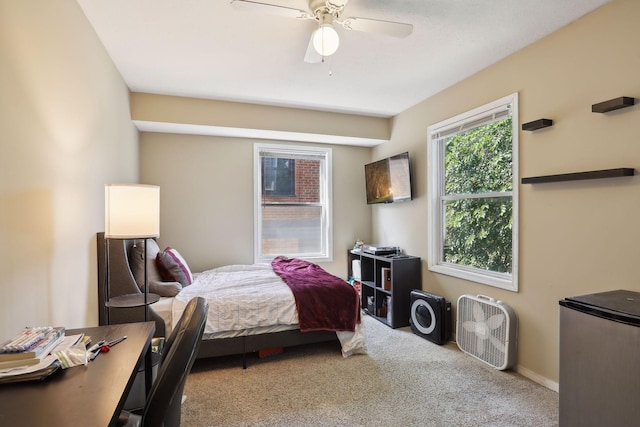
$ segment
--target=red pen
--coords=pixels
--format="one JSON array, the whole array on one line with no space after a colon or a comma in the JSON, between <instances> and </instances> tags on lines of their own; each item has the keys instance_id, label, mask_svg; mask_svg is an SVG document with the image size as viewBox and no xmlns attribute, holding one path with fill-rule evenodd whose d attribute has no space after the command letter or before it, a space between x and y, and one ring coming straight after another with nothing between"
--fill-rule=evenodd
<instances>
[{"instance_id":1,"label":"red pen","mask_svg":"<svg viewBox=\"0 0 640 427\"><path fill-rule=\"evenodd\" d=\"M124 336L111 341L110 341L106 343L101 346L101 351L104 352L108 352L110 348L110 347L114 346L119 343L123 341L128 337L126 336Z\"/></svg>"}]
</instances>

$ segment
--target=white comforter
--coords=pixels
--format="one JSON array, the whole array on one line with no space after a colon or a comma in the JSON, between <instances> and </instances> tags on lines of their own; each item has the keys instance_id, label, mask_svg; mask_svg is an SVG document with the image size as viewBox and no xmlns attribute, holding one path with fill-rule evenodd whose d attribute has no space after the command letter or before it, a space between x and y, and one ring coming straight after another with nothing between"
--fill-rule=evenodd
<instances>
[{"instance_id":1,"label":"white comforter","mask_svg":"<svg viewBox=\"0 0 640 427\"><path fill-rule=\"evenodd\" d=\"M236 331L275 326L289 326L298 324L298 317L293 293L288 286L273 270L269 264L254 264L252 265L233 265L221 267L196 274L192 284L182 289L174 299L172 306L172 325L176 324L189 300L198 296L204 297L209 303L208 315L204 335L230 331ZM342 346L342 352L345 357L356 353L366 353L364 338L364 329L361 322L357 327L355 332L336 332Z\"/></svg>"},{"instance_id":2,"label":"white comforter","mask_svg":"<svg viewBox=\"0 0 640 427\"><path fill-rule=\"evenodd\" d=\"M193 283L185 288L175 297L172 309L172 324L176 324L189 300L197 296L205 297L209 304L209 310L204 334L209 334L227 331L234 331L276 325L296 325L298 320L294 297L289 287L276 275L269 264L256 264L254 265L232 265L206 271L197 275Z\"/></svg>"}]
</instances>

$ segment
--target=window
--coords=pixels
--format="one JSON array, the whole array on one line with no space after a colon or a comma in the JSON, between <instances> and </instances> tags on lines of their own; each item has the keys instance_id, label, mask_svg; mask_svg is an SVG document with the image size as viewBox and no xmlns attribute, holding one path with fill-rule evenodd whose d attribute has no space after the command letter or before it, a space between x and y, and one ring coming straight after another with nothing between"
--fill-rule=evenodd
<instances>
[{"instance_id":1,"label":"window","mask_svg":"<svg viewBox=\"0 0 640 427\"><path fill-rule=\"evenodd\" d=\"M277 256L282 255L316 261L331 261L331 212L330 208L331 192L331 149L258 143L254 145L255 193L255 230L254 249L256 262L267 262Z\"/></svg>"},{"instance_id":2,"label":"window","mask_svg":"<svg viewBox=\"0 0 640 427\"><path fill-rule=\"evenodd\" d=\"M278 158L262 157L262 193L263 196L278 196L295 197L295 160L286 158Z\"/></svg>"},{"instance_id":3,"label":"window","mask_svg":"<svg viewBox=\"0 0 640 427\"><path fill-rule=\"evenodd\" d=\"M429 242L428 267L432 271L514 291L518 290L517 274L518 238L518 133L517 93L428 127L429 179Z\"/></svg>"}]
</instances>

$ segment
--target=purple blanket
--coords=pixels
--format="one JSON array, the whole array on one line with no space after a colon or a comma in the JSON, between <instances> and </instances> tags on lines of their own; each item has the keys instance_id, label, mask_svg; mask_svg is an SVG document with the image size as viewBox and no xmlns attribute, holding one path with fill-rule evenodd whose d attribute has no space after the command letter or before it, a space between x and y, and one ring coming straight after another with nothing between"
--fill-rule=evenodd
<instances>
[{"instance_id":1,"label":"purple blanket","mask_svg":"<svg viewBox=\"0 0 640 427\"><path fill-rule=\"evenodd\" d=\"M327 272L317 265L300 259L279 256L272 261L272 266L274 270L292 290L295 299L301 331L325 330L336 331L354 331L356 324L360 322L360 298L355 288L345 281Z\"/></svg>"}]
</instances>

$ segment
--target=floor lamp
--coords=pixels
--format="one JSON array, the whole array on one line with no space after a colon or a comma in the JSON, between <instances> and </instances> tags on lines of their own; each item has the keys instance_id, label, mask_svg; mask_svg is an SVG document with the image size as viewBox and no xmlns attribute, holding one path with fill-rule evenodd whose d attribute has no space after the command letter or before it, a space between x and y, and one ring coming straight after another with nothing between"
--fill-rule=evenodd
<instances>
[{"instance_id":1,"label":"floor lamp","mask_svg":"<svg viewBox=\"0 0 640 427\"><path fill-rule=\"evenodd\" d=\"M137 184L106 184L105 189L105 215L106 275L105 286L106 316L107 324L110 324L110 307L119 307L117 308L144 306L145 320L148 321L148 305L158 300L159 296L148 293L147 250L147 239L159 237L159 196L160 190L158 186ZM144 239L144 291L142 295L138 294L123 295L110 298L109 245L111 240Z\"/></svg>"}]
</instances>

